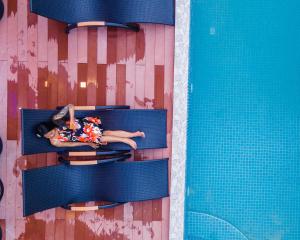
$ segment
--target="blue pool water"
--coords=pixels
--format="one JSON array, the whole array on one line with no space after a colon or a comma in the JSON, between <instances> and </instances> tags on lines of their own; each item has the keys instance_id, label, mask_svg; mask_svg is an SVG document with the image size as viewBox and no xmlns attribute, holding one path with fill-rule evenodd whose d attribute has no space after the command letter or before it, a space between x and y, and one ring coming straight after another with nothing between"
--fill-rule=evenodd
<instances>
[{"instance_id":1,"label":"blue pool water","mask_svg":"<svg viewBox=\"0 0 300 240\"><path fill-rule=\"evenodd\" d=\"M191 0L191 17L189 83L188 124L185 213L185 239L212 240L300 240L300 0Z\"/></svg>"}]
</instances>

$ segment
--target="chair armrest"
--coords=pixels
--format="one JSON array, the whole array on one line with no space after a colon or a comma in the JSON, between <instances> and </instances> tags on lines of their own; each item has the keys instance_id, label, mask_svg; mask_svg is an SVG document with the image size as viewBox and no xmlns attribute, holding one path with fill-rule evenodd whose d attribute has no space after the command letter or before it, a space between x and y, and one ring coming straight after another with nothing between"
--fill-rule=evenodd
<instances>
[{"instance_id":1,"label":"chair armrest","mask_svg":"<svg viewBox=\"0 0 300 240\"><path fill-rule=\"evenodd\" d=\"M130 150L109 150L105 151L101 150L102 151L78 151L72 152L66 151L61 153L60 155L64 157L78 157L85 156L83 157L94 156L107 156L114 155L125 154L130 152Z\"/></svg>"},{"instance_id":2,"label":"chair armrest","mask_svg":"<svg viewBox=\"0 0 300 240\"><path fill-rule=\"evenodd\" d=\"M90 160L70 161L62 157L59 157L58 159L61 163L69 165L78 166L94 165L101 164L111 163L119 161L124 161L132 156L130 155L132 154L124 154L126 155L109 158L96 160Z\"/></svg>"},{"instance_id":3,"label":"chair armrest","mask_svg":"<svg viewBox=\"0 0 300 240\"><path fill-rule=\"evenodd\" d=\"M72 24L68 24L68 25L65 29L65 33L67 34L73 29L80 27L107 27L122 28L130 30L137 32L140 30L140 26L139 25L135 23L131 23L123 24L110 22L100 21L89 21L85 22L80 22Z\"/></svg>"},{"instance_id":4,"label":"chair armrest","mask_svg":"<svg viewBox=\"0 0 300 240\"><path fill-rule=\"evenodd\" d=\"M69 205L63 206L61 207L67 210L76 211L93 211L103 209L112 208L126 203L110 203L108 204L103 205L89 206L77 206L79 207Z\"/></svg>"},{"instance_id":5,"label":"chair armrest","mask_svg":"<svg viewBox=\"0 0 300 240\"><path fill-rule=\"evenodd\" d=\"M75 110L105 110L122 109L130 109L130 106L126 105L110 105L106 106L74 106ZM59 106L55 109L60 110L64 107L63 106Z\"/></svg>"}]
</instances>

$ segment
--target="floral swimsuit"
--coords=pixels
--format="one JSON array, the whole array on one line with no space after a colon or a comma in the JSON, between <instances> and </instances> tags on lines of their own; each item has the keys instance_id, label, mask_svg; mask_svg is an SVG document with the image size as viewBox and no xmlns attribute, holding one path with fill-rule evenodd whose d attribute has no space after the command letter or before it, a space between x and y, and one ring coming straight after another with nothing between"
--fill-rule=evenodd
<instances>
[{"instance_id":1,"label":"floral swimsuit","mask_svg":"<svg viewBox=\"0 0 300 240\"><path fill-rule=\"evenodd\" d=\"M102 126L100 123L100 118L96 117L84 117L86 118L79 119L75 119L75 129L73 130L65 126L59 127L58 126L58 130L59 136L56 138L61 142L79 142L94 143L99 144L101 143L102 131L103 131ZM68 121L66 125L69 125Z\"/></svg>"}]
</instances>

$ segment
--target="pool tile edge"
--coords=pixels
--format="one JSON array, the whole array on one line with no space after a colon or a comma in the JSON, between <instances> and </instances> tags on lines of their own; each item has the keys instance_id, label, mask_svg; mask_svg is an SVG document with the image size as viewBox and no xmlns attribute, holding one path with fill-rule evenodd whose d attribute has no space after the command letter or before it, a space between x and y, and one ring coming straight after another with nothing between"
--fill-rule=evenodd
<instances>
[{"instance_id":1,"label":"pool tile edge","mask_svg":"<svg viewBox=\"0 0 300 240\"><path fill-rule=\"evenodd\" d=\"M171 179L170 212L170 217L169 240L182 240L184 237L184 208L185 186L186 147L187 119L188 80L189 48L189 37L190 15L190 0L176 0L176 14L175 37L174 87L173 114L172 156Z\"/></svg>"}]
</instances>

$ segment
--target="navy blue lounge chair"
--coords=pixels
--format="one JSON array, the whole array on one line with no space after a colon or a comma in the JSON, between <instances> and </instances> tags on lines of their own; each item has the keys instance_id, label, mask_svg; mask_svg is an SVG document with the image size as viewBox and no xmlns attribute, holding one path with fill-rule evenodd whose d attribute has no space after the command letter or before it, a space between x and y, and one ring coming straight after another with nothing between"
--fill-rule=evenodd
<instances>
[{"instance_id":1,"label":"navy blue lounge chair","mask_svg":"<svg viewBox=\"0 0 300 240\"><path fill-rule=\"evenodd\" d=\"M126 109L124 105L119 110L120 106L90 106L86 107L76 107L84 110L75 110L75 116L79 118L86 116L100 116L104 130L116 130L135 131L139 130L145 132L147 138L133 138L137 143L138 149L149 149L164 148L167 146L166 141L166 110L148 110ZM23 109L21 109L22 141L22 154L25 155L49 152L69 152L69 156L92 156L100 154L105 150L108 151L127 151L131 149L128 145L121 143L111 143L105 146L101 146L97 151L87 146L81 147L63 148L52 146L48 139L40 138L36 137L35 133L35 129L38 124L45 121L51 120L51 117L56 114L58 110Z\"/></svg>"},{"instance_id":2,"label":"navy blue lounge chair","mask_svg":"<svg viewBox=\"0 0 300 240\"><path fill-rule=\"evenodd\" d=\"M136 23L153 23L170 25L174 25L174 16L175 12L174 7L174 0L96 0L31 0L30 5L31 11L39 15L69 24L66 32L68 33L70 29L82 26L106 26L127 28L136 31L140 30Z\"/></svg>"},{"instance_id":3,"label":"navy blue lounge chair","mask_svg":"<svg viewBox=\"0 0 300 240\"><path fill-rule=\"evenodd\" d=\"M33 169L23 171L23 215L26 216L51 208L62 207L69 210L78 211L94 210L113 207L129 202L133 202L163 198L168 196L168 159L140 161L119 161L127 158L124 156L111 162L98 164L82 161L76 161L81 164L93 164L91 165L78 166L75 164L62 164L54 166ZM91 201L102 201L109 202L109 204L89 207L81 207L75 206L72 204L89 202Z\"/></svg>"}]
</instances>

